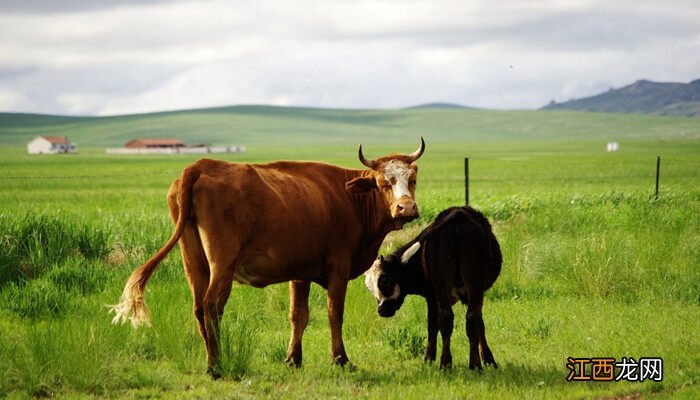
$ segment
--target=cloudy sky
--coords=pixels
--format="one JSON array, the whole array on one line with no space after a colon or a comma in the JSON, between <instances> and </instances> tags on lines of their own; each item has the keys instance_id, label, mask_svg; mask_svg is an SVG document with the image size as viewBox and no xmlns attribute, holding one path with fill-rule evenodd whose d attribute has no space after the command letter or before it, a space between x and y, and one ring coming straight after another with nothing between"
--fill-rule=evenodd
<instances>
[{"instance_id":1,"label":"cloudy sky","mask_svg":"<svg viewBox=\"0 0 700 400\"><path fill-rule=\"evenodd\" d=\"M593 94L640 80L687 82L700 77L700 5L697 0L559 0L539 1L519 0L285 1L280 0L206 1L174 0L0 0L0 110L75 115L109 115L239 104L264 104L351 108L397 108L429 102L452 102L489 109L538 108L553 99L561 101Z\"/></svg>"}]
</instances>

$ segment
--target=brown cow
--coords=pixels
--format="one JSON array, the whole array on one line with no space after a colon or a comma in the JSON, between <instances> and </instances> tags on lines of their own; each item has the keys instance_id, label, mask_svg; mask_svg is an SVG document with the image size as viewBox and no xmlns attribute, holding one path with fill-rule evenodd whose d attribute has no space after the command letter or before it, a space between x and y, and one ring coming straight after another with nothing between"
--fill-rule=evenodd
<instances>
[{"instance_id":1,"label":"brown cow","mask_svg":"<svg viewBox=\"0 0 700 400\"><path fill-rule=\"evenodd\" d=\"M394 155L372 160L365 159L360 145L358 155L367 170L354 170L321 163L281 161L264 164L243 164L203 159L185 168L180 178L174 181L168 193L168 205L176 228L168 242L150 259L132 273L127 282L119 304L111 308L116 314L113 322L131 320L132 325L150 324L149 313L143 298L146 283L160 262L179 240L184 266L194 299L194 313L207 349L208 372L217 378L219 324L233 281L258 287L289 281L291 337L286 361L300 367L302 360L302 336L308 321L308 299L311 281L327 289L328 316L331 330L331 351L334 364L345 365L348 361L342 338L343 312L347 283L370 268L387 233L418 217L415 193L417 167L414 163L423 153L425 146L422 137L420 149L409 155Z\"/></svg>"}]
</instances>

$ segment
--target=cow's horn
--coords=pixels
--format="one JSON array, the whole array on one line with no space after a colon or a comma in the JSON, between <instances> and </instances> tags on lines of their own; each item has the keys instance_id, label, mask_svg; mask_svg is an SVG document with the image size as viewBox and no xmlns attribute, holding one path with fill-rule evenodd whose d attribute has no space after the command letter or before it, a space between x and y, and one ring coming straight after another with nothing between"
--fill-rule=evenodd
<instances>
[{"instance_id":1,"label":"cow's horn","mask_svg":"<svg viewBox=\"0 0 700 400\"><path fill-rule=\"evenodd\" d=\"M407 156L411 163L415 161L419 158L420 158L423 153L425 149L425 143L423 138L421 135L421 144L419 148L419 149Z\"/></svg>"},{"instance_id":2,"label":"cow's horn","mask_svg":"<svg viewBox=\"0 0 700 400\"><path fill-rule=\"evenodd\" d=\"M358 154L359 159L363 165L364 165L371 169L375 169L377 163L373 160L367 160L364 156L362 150L362 146L360 143L359 147Z\"/></svg>"}]
</instances>

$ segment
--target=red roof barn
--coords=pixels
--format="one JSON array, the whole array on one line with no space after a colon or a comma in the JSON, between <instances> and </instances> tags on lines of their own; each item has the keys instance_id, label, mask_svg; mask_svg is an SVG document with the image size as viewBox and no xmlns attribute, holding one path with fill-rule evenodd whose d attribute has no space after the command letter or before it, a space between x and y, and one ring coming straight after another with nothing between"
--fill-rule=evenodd
<instances>
[{"instance_id":1,"label":"red roof barn","mask_svg":"<svg viewBox=\"0 0 700 400\"><path fill-rule=\"evenodd\" d=\"M139 138L130 141L124 145L127 148L172 148L185 147L185 143L178 139L172 138L154 138L150 139L144 138Z\"/></svg>"}]
</instances>

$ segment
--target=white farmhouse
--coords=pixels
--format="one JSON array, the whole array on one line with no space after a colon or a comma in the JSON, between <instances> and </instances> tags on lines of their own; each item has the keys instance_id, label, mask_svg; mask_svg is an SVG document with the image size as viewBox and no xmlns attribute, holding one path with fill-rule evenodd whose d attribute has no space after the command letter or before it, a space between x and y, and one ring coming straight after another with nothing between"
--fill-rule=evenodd
<instances>
[{"instance_id":1,"label":"white farmhouse","mask_svg":"<svg viewBox=\"0 0 700 400\"><path fill-rule=\"evenodd\" d=\"M77 149L75 144L69 141L67 137L53 136L38 136L27 144L27 149L29 154L48 154L71 153L76 153Z\"/></svg>"}]
</instances>

